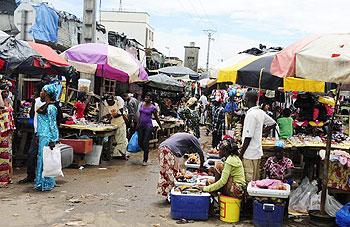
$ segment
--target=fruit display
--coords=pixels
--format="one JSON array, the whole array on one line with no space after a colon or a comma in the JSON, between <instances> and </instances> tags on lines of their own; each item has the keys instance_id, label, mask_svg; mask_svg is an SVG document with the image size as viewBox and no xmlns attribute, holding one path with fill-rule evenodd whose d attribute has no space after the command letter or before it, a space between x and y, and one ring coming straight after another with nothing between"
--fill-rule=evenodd
<instances>
[{"instance_id":1,"label":"fruit display","mask_svg":"<svg viewBox=\"0 0 350 227\"><path fill-rule=\"evenodd\" d=\"M187 164L200 164L200 159L197 154L190 154L187 161Z\"/></svg>"},{"instance_id":2,"label":"fruit display","mask_svg":"<svg viewBox=\"0 0 350 227\"><path fill-rule=\"evenodd\" d=\"M180 171L182 172L178 172L176 176L175 177L175 178L177 182L186 183L195 183L198 176L188 171Z\"/></svg>"}]
</instances>

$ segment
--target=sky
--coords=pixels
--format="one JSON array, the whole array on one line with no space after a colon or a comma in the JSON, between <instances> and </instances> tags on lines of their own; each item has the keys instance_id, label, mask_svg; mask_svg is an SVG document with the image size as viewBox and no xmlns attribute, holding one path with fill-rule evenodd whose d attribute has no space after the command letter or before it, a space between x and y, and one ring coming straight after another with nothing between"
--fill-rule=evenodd
<instances>
[{"instance_id":1,"label":"sky","mask_svg":"<svg viewBox=\"0 0 350 227\"><path fill-rule=\"evenodd\" d=\"M151 17L151 24L155 30L155 42L154 47L166 55L170 52L165 48L169 46L171 55L184 59L184 46L194 41L200 47L199 66L205 68L206 62L208 35L203 30L211 29L216 31L213 36L214 40L211 42L210 61L210 67L214 67L222 61L227 59L239 52L252 47L258 47L260 43L269 46L279 46L284 47L307 35L322 33L343 32L350 32L350 20L349 15L350 1L345 0L227 0L122 0L122 9L130 11L144 11L149 13ZM55 9L71 12L82 19L83 0L45 0L52 4ZM102 0L102 9L119 9L119 0Z\"/></svg>"}]
</instances>

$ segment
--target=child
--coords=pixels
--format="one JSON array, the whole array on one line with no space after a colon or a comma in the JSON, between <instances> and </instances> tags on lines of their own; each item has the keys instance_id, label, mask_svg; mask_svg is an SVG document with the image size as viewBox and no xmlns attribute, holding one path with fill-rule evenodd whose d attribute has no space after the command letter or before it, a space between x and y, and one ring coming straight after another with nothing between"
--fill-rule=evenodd
<instances>
[{"instance_id":1,"label":"child","mask_svg":"<svg viewBox=\"0 0 350 227\"><path fill-rule=\"evenodd\" d=\"M282 112L282 117L278 118L277 121L280 131L280 138L285 139L291 137L293 134L293 128L292 124L293 120L291 116L291 110L287 108L285 108Z\"/></svg>"},{"instance_id":2,"label":"child","mask_svg":"<svg viewBox=\"0 0 350 227\"><path fill-rule=\"evenodd\" d=\"M76 119L80 119L84 118L84 114L86 106L85 101L86 101L86 97L85 93L80 93L78 96L78 100L75 104L75 111L76 109L75 113Z\"/></svg>"}]
</instances>

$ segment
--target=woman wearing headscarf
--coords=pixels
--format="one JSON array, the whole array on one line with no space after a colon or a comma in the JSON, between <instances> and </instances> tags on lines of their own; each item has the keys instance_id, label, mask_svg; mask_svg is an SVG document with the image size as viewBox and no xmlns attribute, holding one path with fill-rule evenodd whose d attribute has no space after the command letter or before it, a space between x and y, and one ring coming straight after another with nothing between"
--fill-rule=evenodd
<instances>
[{"instance_id":1,"label":"woman wearing headscarf","mask_svg":"<svg viewBox=\"0 0 350 227\"><path fill-rule=\"evenodd\" d=\"M37 132L39 139L39 144L37 164L35 184L35 189L42 191L49 191L53 189L55 185L55 177L42 177L43 167L43 150L45 146L49 146L52 150L54 148L56 143L58 142L59 136L57 120L58 110L55 104L56 99L58 91L56 84L50 84L44 86L40 94L41 101L45 102L45 105L44 105L38 109L38 119Z\"/></svg>"}]
</instances>

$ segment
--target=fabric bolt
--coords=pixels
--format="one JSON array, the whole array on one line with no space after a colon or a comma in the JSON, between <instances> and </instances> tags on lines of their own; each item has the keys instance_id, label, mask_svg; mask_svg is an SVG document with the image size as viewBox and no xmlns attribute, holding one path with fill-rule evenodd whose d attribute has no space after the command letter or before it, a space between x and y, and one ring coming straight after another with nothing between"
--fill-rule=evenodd
<instances>
[{"instance_id":1,"label":"fabric bolt","mask_svg":"<svg viewBox=\"0 0 350 227\"><path fill-rule=\"evenodd\" d=\"M43 167L43 151L44 147L49 145L50 142L57 142L59 139L59 135L57 123L56 119L57 115L57 108L53 105L48 105L46 114L38 114L38 125L37 132L39 139L38 157L37 162L37 166L35 184L35 189L42 191L50 191L54 188L55 184L55 177L42 177Z\"/></svg>"},{"instance_id":2,"label":"fabric bolt","mask_svg":"<svg viewBox=\"0 0 350 227\"><path fill-rule=\"evenodd\" d=\"M228 196L232 196L236 198L240 198L243 194L243 190L238 190L238 194L236 189L239 188L243 189L246 185L243 166L242 162L239 157L234 155L230 155L226 160L224 164L224 167L222 171L220 179L213 184L204 187L203 191L210 192L217 191L225 186L228 186L228 189L224 195ZM230 190L233 188L235 190ZM227 191L229 192L228 194Z\"/></svg>"},{"instance_id":3,"label":"fabric bolt","mask_svg":"<svg viewBox=\"0 0 350 227\"><path fill-rule=\"evenodd\" d=\"M138 133L139 137L138 136L139 142L138 140L139 144L144 153L143 158L143 162L147 162L148 161L149 151L149 141L151 140L153 131L153 128L145 127L141 127L138 129Z\"/></svg>"},{"instance_id":4,"label":"fabric bolt","mask_svg":"<svg viewBox=\"0 0 350 227\"><path fill-rule=\"evenodd\" d=\"M157 192L163 196L168 196L171 190L175 185L175 179L176 175L180 172L180 168L178 158L174 156L173 152L168 147L164 146L158 149L158 157L160 168L160 173L158 182L157 187Z\"/></svg>"},{"instance_id":5,"label":"fabric bolt","mask_svg":"<svg viewBox=\"0 0 350 227\"><path fill-rule=\"evenodd\" d=\"M59 17L57 13L54 9L50 8L47 3L43 3L38 5L32 5L35 9L36 13L36 17L34 25L32 27L29 32L35 40L39 40L43 41L56 43L57 42L58 32L58 23Z\"/></svg>"},{"instance_id":6,"label":"fabric bolt","mask_svg":"<svg viewBox=\"0 0 350 227\"><path fill-rule=\"evenodd\" d=\"M243 143L246 138L251 138L251 140L246 151L245 152L243 158L252 160L259 159L263 156L262 143L261 144L262 138L262 133L264 125L269 126L276 124L276 122L262 110L258 106L254 106L248 110L244 120L242 139Z\"/></svg>"},{"instance_id":7,"label":"fabric bolt","mask_svg":"<svg viewBox=\"0 0 350 227\"><path fill-rule=\"evenodd\" d=\"M173 154L178 158L182 157L186 154L193 153L203 153L199 140L194 136L188 133L176 133L164 141L159 145L160 148L164 147L168 147Z\"/></svg>"},{"instance_id":8,"label":"fabric bolt","mask_svg":"<svg viewBox=\"0 0 350 227\"><path fill-rule=\"evenodd\" d=\"M258 159L253 160L247 159L243 159L242 164L243 162L244 171L246 182L250 182L252 181L259 180L260 176L260 161L262 160Z\"/></svg>"},{"instance_id":9,"label":"fabric bolt","mask_svg":"<svg viewBox=\"0 0 350 227\"><path fill-rule=\"evenodd\" d=\"M341 162L336 161L334 162L330 162L329 170L328 175L328 187L350 192L350 167L345 165L345 166L340 163Z\"/></svg>"},{"instance_id":10,"label":"fabric bolt","mask_svg":"<svg viewBox=\"0 0 350 227\"><path fill-rule=\"evenodd\" d=\"M278 127L279 125L280 134L280 138L285 139L291 137L293 134L293 119L290 117L283 117L278 119L277 118Z\"/></svg>"},{"instance_id":11,"label":"fabric bolt","mask_svg":"<svg viewBox=\"0 0 350 227\"><path fill-rule=\"evenodd\" d=\"M12 116L13 111L12 108L5 107L5 109L0 110L0 167L0 186L2 185L6 185L10 183L11 183L11 176L13 172L12 169L12 136L14 128L14 123L13 114Z\"/></svg>"},{"instance_id":12,"label":"fabric bolt","mask_svg":"<svg viewBox=\"0 0 350 227\"><path fill-rule=\"evenodd\" d=\"M287 170L290 169L294 168L294 164L293 164L292 160L286 157L283 157L283 159L276 162L277 158L274 156L268 158L264 166L264 168L267 172L270 178L273 179L278 179L280 180L284 179L284 175L285 175Z\"/></svg>"}]
</instances>

